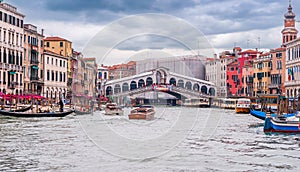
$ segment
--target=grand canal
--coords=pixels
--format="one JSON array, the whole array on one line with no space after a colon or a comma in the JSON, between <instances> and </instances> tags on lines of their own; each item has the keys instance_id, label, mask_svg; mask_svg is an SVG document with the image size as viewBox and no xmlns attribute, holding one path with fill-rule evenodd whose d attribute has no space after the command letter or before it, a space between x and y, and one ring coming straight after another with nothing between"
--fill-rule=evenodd
<instances>
[{"instance_id":1,"label":"grand canal","mask_svg":"<svg viewBox=\"0 0 300 172\"><path fill-rule=\"evenodd\" d=\"M21 171L25 170L32 171L280 171L300 171L300 158L299 135L265 135L262 126L263 122L247 114L235 114L233 110L168 107L156 107L156 119L152 121L129 121L127 115L122 116L105 116L100 112L95 112L90 115L77 116L73 115L62 118L45 118L29 119L0 117L0 170L7 171ZM125 114L128 114L130 109L125 109Z\"/></svg>"}]
</instances>

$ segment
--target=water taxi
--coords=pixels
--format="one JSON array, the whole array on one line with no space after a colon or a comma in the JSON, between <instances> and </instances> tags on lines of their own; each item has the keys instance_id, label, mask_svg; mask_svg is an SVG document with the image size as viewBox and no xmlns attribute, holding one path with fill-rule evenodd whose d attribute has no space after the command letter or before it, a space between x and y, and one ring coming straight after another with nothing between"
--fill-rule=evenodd
<instances>
[{"instance_id":1,"label":"water taxi","mask_svg":"<svg viewBox=\"0 0 300 172\"><path fill-rule=\"evenodd\" d=\"M227 109L235 109L236 105L237 99L227 98L228 99L225 99L224 98L223 103L221 107Z\"/></svg>"},{"instance_id":2,"label":"water taxi","mask_svg":"<svg viewBox=\"0 0 300 172\"><path fill-rule=\"evenodd\" d=\"M209 99L203 98L196 98L194 99L186 99L184 103L184 106L189 107L210 107L210 104Z\"/></svg>"},{"instance_id":3,"label":"water taxi","mask_svg":"<svg viewBox=\"0 0 300 172\"><path fill-rule=\"evenodd\" d=\"M249 113L250 111L251 100L246 98L240 98L239 100L238 98L235 109L236 113Z\"/></svg>"},{"instance_id":4,"label":"water taxi","mask_svg":"<svg viewBox=\"0 0 300 172\"><path fill-rule=\"evenodd\" d=\"M123 115L124 112L122 108L120 107L115 103L107 103L104 110L105 110L105 115Z\"/></svg>"},{"instance_id":5,"label":"water taxi","mask_svg":"<svg viewBox=\"0 0 300 172\"><path fill-rule=\"evenodd\" d=\"M132 110L131 111L129 115L128 114L129 119L136 119L149 120L153 120L154 118L155 111L153 106L141 106Z\"/></svg>"}]
</instances>

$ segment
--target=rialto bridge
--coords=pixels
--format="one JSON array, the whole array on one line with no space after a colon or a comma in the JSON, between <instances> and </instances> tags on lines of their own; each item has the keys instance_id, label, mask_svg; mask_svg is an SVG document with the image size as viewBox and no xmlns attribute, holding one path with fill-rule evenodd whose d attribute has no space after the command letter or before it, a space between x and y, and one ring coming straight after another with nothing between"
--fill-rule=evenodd
<instances>
[{"instance_id":1,"label":"rialto bridge","mask_svg":"<svg viewBox=\"0 0 300 172\"><path fill-rule=\"evenodd\" d=\"M129 77L113 80L106 82L104 86L106 96L121 97L128 96L132 96L146 92L155 91L163 91L174 96L179 99L196 98L204 97L205 98L211 98L215 96L215 91L216 89L214 84L210 82L191 77L178 74L170 71L167 68L161 67L149 71Z\"/></svg>"}]
</instances>

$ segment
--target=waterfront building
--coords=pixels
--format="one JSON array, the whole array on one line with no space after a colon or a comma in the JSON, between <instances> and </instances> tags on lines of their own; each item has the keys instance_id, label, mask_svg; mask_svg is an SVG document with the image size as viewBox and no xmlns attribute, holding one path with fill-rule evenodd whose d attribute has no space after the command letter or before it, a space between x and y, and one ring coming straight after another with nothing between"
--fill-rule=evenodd
<instances>
[{"instance_id":1,"label":"waterfront building","mask_svg":"<svg viewBox=\"0 0 300 172\"><path fill-rule=\"evenodd\" d=\"M271 82L268 87L270 91L270 94L280 94L285 93L285 89L284 85L285 77L286 52L286 48L285 47L282 47L278 48L270 50L271 56L270 72L271 74Z\"/></svg>"},{"instance_id":2,"label":"waterfront building","mask_svg":"<svg viewBox=\"0 0 300 172\"><path fill-rule=\"evenodd\" d=\"M197 78L203 80L205 80L205 64L207 57L206 57L199 55L189 55L185 56L178 56L168 57L157 59L154 58L137 61L136 62L136 74L138 74L146 72L159 67L163 67L168 68L170 72L172 72L180 74L186 76Z\"/></svg>"},{"instance_id":3,"label":"waterfront building","mask_svg":"<svg viewBox=\"0 0 300 172\"><path fill-rule=\"evenodd\" d=\"M19 12L18 12L17 8L9 4L0 2L0 91L4 93L23 94L23 60L24 50L23 39L24 33L23 22L25 16Z\"/></svg>"},{"instance_id":4,"label":"waterfront building","mask_svg":"<svg viewBox=\"0 0 300 172\"><path fill-rule=\"evenodd\" d=\"M96 62L96 58L83 58L83 60L85 64L84 83L85 81L84 87L85 85L84 94L85 96L92 97L92 98L96 97L96 91L97 93L96 84L97 66Z\"/></svg>"},{"instance_id":5,"label":"waterfront building","mask_svg":"<svg viewBox=\"0 0 300 172\"><path fill-rule=\"evenodd\" d=\"M43 96L47 98L49 98L57 102L61 97L62 96L66 97L67 93L67 70L68 58L60 54L58 54L54 52L46 50L44 50L44 91Z\"/></svg>"},{"instance_id":6,"label":"waterfront building","mask_svg":"<svg viewBox=\"0 0 300 172\"><path fill-rule=\"evenodd\" d=\"M114 79L118 79L126 77L130 77L131 76L136 75L136 63L135 61L131 61L126 64L119 64L111 66L108 68L109 72L109 78L110 80Z\"/></svg>"},{"instance_id":7,"label":"waterfront building","mask_svg":"<svg viewBox=\"0 0 300 172\"><path fill-rule=\"evenodd\" d=\"M247 51L242 51L237 53L237 58L235 58L232 62L227 65L227 81L226 79L227 85L227 92L229 97L234 96L238 96L245 95L245 86L243 82L243 68L245 64L245 62L250 61L257 58L256 57L260 54L257 50L245 50Z\"/></svg>"},{"instance_id":8,"label":"waterfront building","mask_svg":"<svg viewBox=\"0 0 300 172\"><path fill-rule=\"evenodd\" d=\"M96 71L97 67L95 58L84 58L82 53L80 52L73 51L72 60L71 59L72 81L72 88L70 92L68 92L68 97L72 98L72 103L80 106L89 105L91 99L95 97L97 92L96 87L96 76L97 72Z\"/></svg>"},{"instance_id":9,"label":"waterfront building","mask_svg":"<svg viewBox=\"0 0 300 172\"><path fill-rule=\"evenodd\" d=\"M296 96L300 94L300 38L295 39L285 44L286 46L286 60L285 79L285 83L284 83L286 94L287 96L292 97Z\"/></svg>"},{"instance_id":10,"label":"waterfront building","mask_svg":"<svg viewBox=\"0 0 300 172\"><path fill-rule=\"evenodd\" d=\"M57 36L54 36L50 37L46 37L44 40L44 49L55 53L65 57L68 59L67 69L68 91L71 91L72 80L71 65L71 58L73 54L72 43L72 42L66 39Z\"/></svg>"},{"instance_id":11,"label":"waterfront building","mask_svg":"<svg viewBox=\"0 0 300 172\"><path fill-rule=\"evenodd\" d=\"M37 94L41 95L44 91L44 73L43 75L44 69L43 71L44 67L43 50L44 52L43 37L44 39L43 33L38 33L37 28L37 27L31 24L24 24L24 87L23 89L25 94Z\"/></svg>"},{"instance_id":12,"label":"waterfront building","mask_svg":"<svg viewBox=\"0 0 300 172\"><path fill-rule=\"evenodd\" d=\"M253 59L248 59L250 60L246 60L244 66L242 68L242 90L243 88L242 94L243 92L242 96L252 97L253 95Z\"/></svg>"},{"instance_id":13,"label":"waterfront building","mask_svg":"<svg viewBox=\"0 0 300 172\"><path fill-rule=\"evenodd\" d=\"M103 66L103 64L102 64L98 66L97 73L97 91L98 95L97 95L98 97L104 95L104 87L105 83L109 80L109 71L107 66Z\"/></svg>"},{"instance_id":14,"label":"waterfront building","mask_svg":"<svg viewBox=\"0 0 300 172\"><path fill-rule=\"evenodd\" d=\"M271 77L272 59L272 55L270 52L266 52L268 53L260 54L258 58L254 60L253 65L253 96L257 96L257 94L268 94L270 93L269 89L269 85L271 82Z\"/></svg>"},{"instance_id":15,"label":"waterfront building","mask_svg":"<svg viewBox=\"0 0 300 172\"><path fill-rule=\"evenodd\" d=\"M227 81L226 71L227 65L233 61L235 57L235 54L228 51L225 51L220 54L218 58L216 54L214 58L208 58L206 63L205 66L205 71L206 77L205 75L205 80L209 81L215 84L216 88L216 93L218 97L223 97L223 98L227 97L227 88L226 79Z\"/></svg>"}]
</instances>

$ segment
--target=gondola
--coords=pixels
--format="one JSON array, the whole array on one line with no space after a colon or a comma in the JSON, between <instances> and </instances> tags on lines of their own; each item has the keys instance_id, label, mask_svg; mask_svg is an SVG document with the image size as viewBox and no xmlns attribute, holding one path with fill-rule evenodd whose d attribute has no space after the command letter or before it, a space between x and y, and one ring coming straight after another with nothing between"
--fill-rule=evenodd
<instances>
[{"instance_id":1,"label":"gondola","mask_svg":"<svg viewBox=\"0 0 300 172\"><path fill-rule=\"evenodd\" d=\"M75 110L75 114L78 115L82 115L91 114L92 112L92 111L90 108L89 110L85 112L86 111L83 111Z\"/></svg>"},{"instance_id":2,"label":"gondola","mask_svg":"<svg viewBox=\"0 0 300 172\"><path fill-rule=\"evenodd\" d=\"M20 117L24 118L31 117L31 118L34 117L64 117L74 112L74 110L70 110L65 112L50 112L38 113L34 113L18 112L12 112L4 111L0 110L0 114L5 116Z\"/></svg>"}]
</instances>

